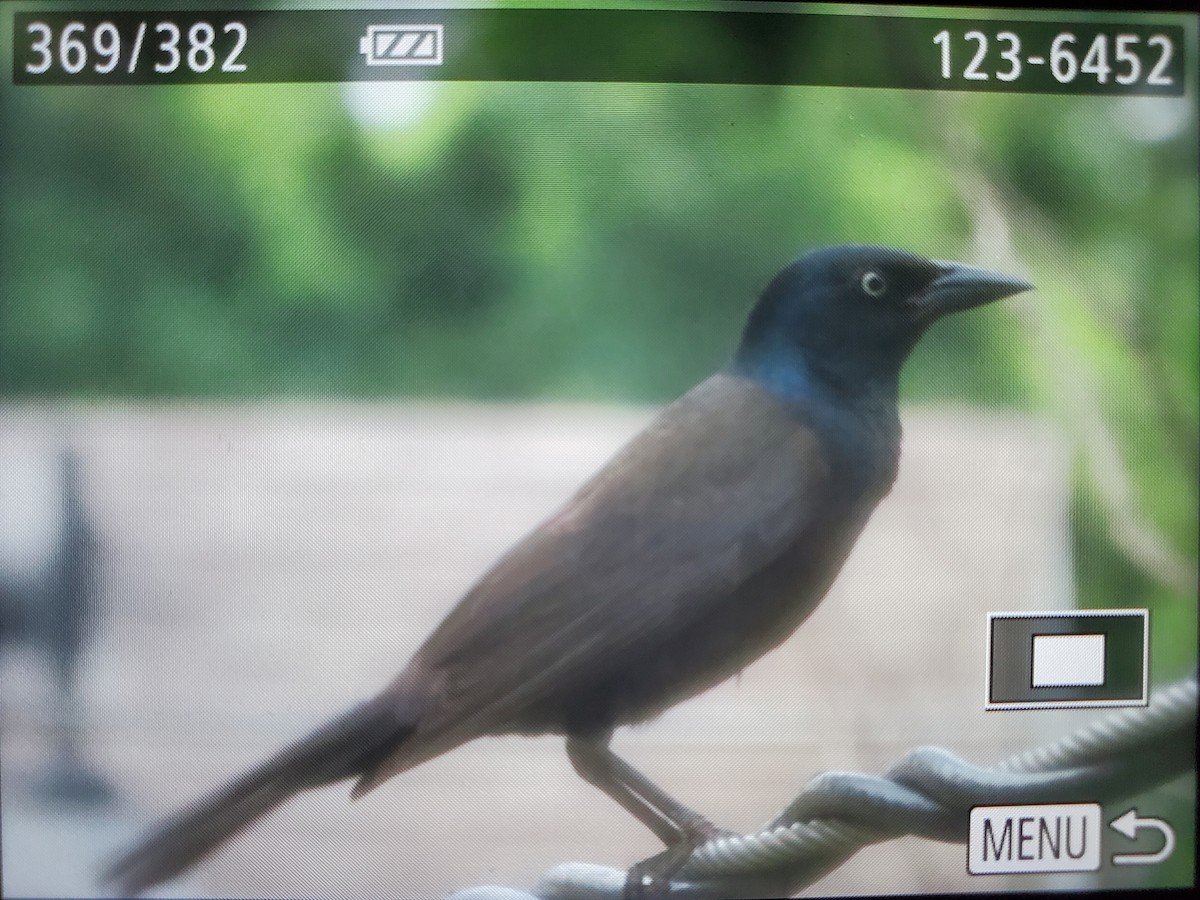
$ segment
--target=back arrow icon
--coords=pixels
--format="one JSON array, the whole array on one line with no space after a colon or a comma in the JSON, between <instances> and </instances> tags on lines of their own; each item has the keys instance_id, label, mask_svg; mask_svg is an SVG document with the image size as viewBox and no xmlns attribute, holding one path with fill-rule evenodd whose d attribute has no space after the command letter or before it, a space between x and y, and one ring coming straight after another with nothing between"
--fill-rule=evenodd
<instances>
[{"instance_id":1,"label":"back arrow icon","mask_svg":"<svg viewBox=\"0 0 1200 900\"><path fill-rule=\"evenodd\" d=\"M1155 828L1162 833L1164 840L1163 848L1153 853L1142 853L1114 854L1112 861L1114 865L1153 864L1161 862L1170 856L1175 847L1175 835L1171 826L1161 819L1146 817L1139 817L1135 808L1131 808L1121 816L1109 823L1111 827L1133 841L1139 829L1146 827Z\"/></svg>"}]
</instances>

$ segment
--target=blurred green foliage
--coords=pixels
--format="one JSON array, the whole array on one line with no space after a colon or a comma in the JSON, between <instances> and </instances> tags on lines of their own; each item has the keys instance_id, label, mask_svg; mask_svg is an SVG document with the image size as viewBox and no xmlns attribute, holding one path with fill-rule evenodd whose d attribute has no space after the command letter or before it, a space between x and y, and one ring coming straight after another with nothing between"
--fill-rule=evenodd
<instances>
[{"instance_id":1,"label":"blurred green foliage","mask_svg":"<svg viewBox=\"0 0 1200 900\"><path fill-rule=\"evenodd\" d=\"M8 391L234 396L269 392L665 399L717 366L733 347L745 311L771 274L807 246L844 240L881 241L946 256L963 251L967 220L935 152L923 145L921 117L903 95L750 87L445 85L327 86L23 90L6 98L4 120L15 123L4 154L5 331L0 352L0 381ZM969 360L989 345L1011 374L1005 326L976 318L947 324L928 356ZM1020 378L994 376L964 364L955 377L968 396L1012 400L1026 393ZM416 121L376 128L353 112L374 101ZM943 393L940 376L915 375L917 393Z\"/></svg>"}]
</instances>

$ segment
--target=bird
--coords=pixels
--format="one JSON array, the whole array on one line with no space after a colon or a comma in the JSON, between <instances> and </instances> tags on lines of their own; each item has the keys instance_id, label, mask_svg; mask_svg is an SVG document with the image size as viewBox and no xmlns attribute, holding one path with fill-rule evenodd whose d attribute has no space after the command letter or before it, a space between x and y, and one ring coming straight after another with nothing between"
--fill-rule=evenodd
<instances>
[{"instance_id":1,"label":"bird","mask_svg":"<svg viewBox=\"0 0 1200 900\"><path fill-rule=\"evenodd\" d=\"M629 869L629 893L664 885L696 846L722 832L706 818L673 798L608 747L615 728L645 721L733 676L793 633L825 596L871 515L896 478L900 453L899 380L902 366L928 327L943 317L1032 289L1023 279L888 247L857 244L812 248L777 273L752 306L733 355L717 371L667 406L563 505L510 550L467 591L394 678L380 691L161 823L106 870L103 880L132 896L177 876L293 796L335 782L354 782L349 795L356 799L396 776L478 737L561 734L573 769L651 829L667 849Z\"/></svg>"}]
</instances>

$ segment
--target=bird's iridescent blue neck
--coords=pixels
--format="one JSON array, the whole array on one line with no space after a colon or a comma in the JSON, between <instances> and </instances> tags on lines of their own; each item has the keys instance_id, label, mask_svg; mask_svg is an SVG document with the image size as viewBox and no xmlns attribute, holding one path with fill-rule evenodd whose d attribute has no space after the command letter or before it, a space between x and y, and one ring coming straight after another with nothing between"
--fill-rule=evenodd
<instances>
[{"instance_id":1,"label":"bird's iridescent blue neck","mask_svg":"<svg viewBox=\"0 0 1200 900\"><path fill-rule=\"evenodd\" d=\"M900 431L896 379L872 379L874 387L848 394L825 373L814 371L798 349L777 347L766 353L761 346L749 353L744 346L725 369L729 374L749 380L791 408L797 421L813 429L827 449L834 480L847 497L883 494L890 486L895 475L899 452Z\"/></svg>"},{"instance_id":2,"label":"bird's iridescent blue neck","mask_svg":"<svg viewBox=\"0 0 1200 900\"><path fill-rule=\"evenodd\" d=\"M731 373L753 380L774 396L790 405L801 407L845 406L850 405L866 409L895 410L898 393L898 367L880 366L878 359L857 359L852 355L825 359L800 346L780 330L770 330L756 335L748 335L727 367Z\"/></svg>"}]
</instances>

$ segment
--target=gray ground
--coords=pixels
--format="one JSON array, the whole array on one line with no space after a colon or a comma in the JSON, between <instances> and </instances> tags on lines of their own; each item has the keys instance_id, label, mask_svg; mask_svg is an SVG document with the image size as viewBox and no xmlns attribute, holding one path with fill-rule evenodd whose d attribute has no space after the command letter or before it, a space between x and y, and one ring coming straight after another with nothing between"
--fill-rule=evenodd
<instances>
[{"instance_id":1,"label":"gray ground","mask_svg":"<svg viewBox=\"0 0 1200 900\"><path fill-rule=\"evenodd\" d=\"M486 566L560 502L650 416L648 411L611 408L248 404L239 406L101 407L78 411L65 422L81 449L104 552L103 621L87 671L93 758L121 790L121 806L105 813L72 814L39 804L29 789L44 759L50 695L33 660L13 655L2 667L3 886L5 895L95 894L95 864L155 819L381 685ZM620 734L614 746L677 795L728 828L750 829L774 815L814 774L831 768L880 772L914 745L938 744L986 763L1093 717L1080 712L984 712L985 612L1057 608L1071 597L1065 526L1065 459L1050 430L1026 418L956 410L908 410L902 472L823 606L789 642L734 680L646 725ZM621 867L659 850L651 834L571 772L558 738L481 740L395 780L355 804L342 786L299 797L172 887L178 894L426 898L482 882L526 886L552 864L577 858ZM813 887L814 894L1006 888L1009 879L968 879L963 847L905 839L870 848ZM24 407L0 411L8 440L38 441L51 432L41 411Z\"/></svg>"}]
</instances>

